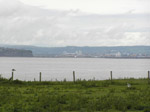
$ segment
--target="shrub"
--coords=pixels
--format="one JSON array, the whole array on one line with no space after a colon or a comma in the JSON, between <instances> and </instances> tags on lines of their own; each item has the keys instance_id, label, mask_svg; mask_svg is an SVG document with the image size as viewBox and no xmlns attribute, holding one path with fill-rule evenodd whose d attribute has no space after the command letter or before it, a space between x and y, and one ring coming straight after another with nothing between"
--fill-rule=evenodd
<instances>
[{"instance_id":1,"label":"shrub","mask_svg":"<svg viewBox=\"0 0 150 112\"><path fill-rule=\"evenodd\" d=\"M17 79L13 81L13 84L23 84L23 82Z\"/></svg>"}]
</instances>

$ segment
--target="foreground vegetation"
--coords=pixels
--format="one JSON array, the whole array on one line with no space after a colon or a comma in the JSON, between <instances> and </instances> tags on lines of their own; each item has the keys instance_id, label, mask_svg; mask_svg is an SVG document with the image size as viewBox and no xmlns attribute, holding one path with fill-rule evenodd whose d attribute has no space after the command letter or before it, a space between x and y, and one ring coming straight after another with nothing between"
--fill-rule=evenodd
<instances>
[{"instance_id":1,"label":"foreground vegetation","mask_svg":"<svg viewBox=\"0 0 150 112\"><path fill-rule=\"evenodd\" d=\"M100 81L94 81L90 80L90 81L83 80L83 81L79 80L74 83L72 82L66 82L65 80L61 82L25 82L17 80L13 81L8 81L8 80L4 78L0 78L0 112L150 112L150 86L149 84L148 86L147 79L131 79L113 80L113 82L109 81L110 80ZM127 87L127 83L131 83L131 87Z\"/></svg>"}]
</instances>

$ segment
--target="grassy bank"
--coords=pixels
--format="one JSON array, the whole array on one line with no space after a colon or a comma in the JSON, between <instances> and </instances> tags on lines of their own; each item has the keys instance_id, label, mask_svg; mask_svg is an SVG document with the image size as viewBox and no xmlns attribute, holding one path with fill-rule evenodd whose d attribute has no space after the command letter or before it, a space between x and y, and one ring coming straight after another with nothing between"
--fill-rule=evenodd
<instances>
[{"instance_id":1,"label":"grassy bank","mask_svg":"<svg viewBox=\"0 0 150 112\"><path fill-rule=\"evenodd\" d=\"M13 81L8 81L7 79L1 78L0 79L0 112L150 112L150 85L148 85L148 83L147 79L131 79L113 80L113 82L109 81L110 80L100 81L81 81L79 80L75 82L77 83L62 81L64 82L25 82L17 80ZM127 87L127 83L131 83L131 87Z\"/></svg>"}]
</instances>

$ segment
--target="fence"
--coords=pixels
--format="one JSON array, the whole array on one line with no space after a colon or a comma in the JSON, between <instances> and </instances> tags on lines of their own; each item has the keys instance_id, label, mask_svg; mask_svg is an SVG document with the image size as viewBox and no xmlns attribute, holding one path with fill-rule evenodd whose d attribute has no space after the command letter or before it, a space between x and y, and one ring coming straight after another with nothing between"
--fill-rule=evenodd
<instances>
[{"instance_id":1,"label":"fence","mask_svg":"<svg viewBox=\"0 0 150 112\"><path fill-rule=\"evenodd\" d=\"M47 80L44 80L45 79L43 74L41 73L43 72L39 72L39 77L40 78L35 78L34 76L34 79L32 75L32 79L29 80L32 81L41 81L39 82L44 81L55 81L51 79L52 80L48 80L48 79L49 79L50 76L45 78L47 79ZM68 80L70 81L73 81L74 83L77 79L81 79L81 78L81 76L80 78L78 73L76 76L76 71L73 71L72 75L71 77L71 73L69 77L71 78L72 76L72 80ZM113 77L116 75L112 72L114 71L110 71L109 75L110 73L110 77L108 74L107 77L107 78L101 80L103 80L108 79L112 81L114 79L116 79L116 77ZM8 75L10 76L5 78L8 78L11 80L14 80L15 74L16 70L14 69L12 69L12 71L11 75ZM146 76L145 74L145 77L140 77L142 78L146 78L148 79L148 83L150 84L150 71L147 72L147 78ZM60 79L65 80L66 80L66 77L61 76L63 77ZM16 79L22 80L24 78L20 78L19 77L15 78ZM136 78L134 77L121 77L124 78ZM97 79L94 77L93 78L89 78L93 80ZM2 77L4 77L6 76L2 74ZM56 77L55 80L56 81L58 81ZM82 79L86 79L87 78L83 78ZM37 77L38 75L38 74L36 75ZM29 81L28 79L27 81ZM77 77L79 78L76 78Z\"/></svg>"}]
</instances>

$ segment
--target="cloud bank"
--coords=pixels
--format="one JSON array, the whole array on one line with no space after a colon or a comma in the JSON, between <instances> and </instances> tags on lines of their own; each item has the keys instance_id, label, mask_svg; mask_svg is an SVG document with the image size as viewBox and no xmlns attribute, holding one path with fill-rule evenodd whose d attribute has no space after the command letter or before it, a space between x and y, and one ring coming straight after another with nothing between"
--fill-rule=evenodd
<instances>
[{"instance_id":1,"label":"cloud bank","mask_svg":"<svg viewBox=\"0 0 150 112\"><path fill-rule=\"evenodd\" d=\"M130 11L126 13L121 14L111 15L92 14L84 13L79 10L67 10L65 11L61 10L43 9L36 6L25 5L21 2L17 0L0 0L0 44L7 44L26 45L47 46L51 47L60 46L115 46L138 45L150 45L150 14L146 13L147 14L135 14Z\"/></svg>"}]
</instances>

